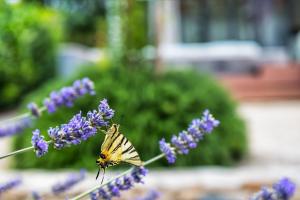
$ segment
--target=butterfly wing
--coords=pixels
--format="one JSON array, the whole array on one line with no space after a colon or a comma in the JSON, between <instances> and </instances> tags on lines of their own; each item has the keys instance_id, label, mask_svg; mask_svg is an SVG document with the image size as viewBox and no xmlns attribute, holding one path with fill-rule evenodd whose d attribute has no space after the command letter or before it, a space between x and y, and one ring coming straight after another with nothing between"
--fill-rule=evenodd
<instances>
[{"instance_id":1,"label":"butterfly wing","mask_svg":"<svg viewBox=\"0 0 300 200\"><path fill-rule=\"evenodd\" d=\"M119 126L114 124L107 132L103 143L101 147L101 152L106 155L109 162L113 165L117 164L122 161L125 162L135 165L139 166L143 164L137 152L131 143L124 135L119 132Z\"/></svg>"},{"instance_id":2,"label":"butterfly wing","mask_svg":"<svg viewBox=\"0 0 300 200\"><path fill-rule=\"evenodd\" d=\"M118 164L121 160L121 154L122 152L120 148L118 147L120 142L122 141L122 134L119 133L118 129L118 125L114 124L113 124L111 128L106 132L106 135L103 143L101 147L101 153L105 155L106 157L106 161L107 161L112 165Z\"/></svg>"},{"instance_id":3,"label":"butterfly wing","mask_svg":"<svg viewBox=\"0 0 300 200\"><path fill-rule=\"evenodd\" d=\"M126 137L122 145L121 146L122 150L121 157L121 161L129 163L137 166L141 166L142 164L142 162L137 151L136 151L134 147L131 143Z\"/></svg>"},{"instance_id":4,"label":"butterfly wing","mask_svg":"<svg viewBox=\"0 0 300 200\"><path fill-rule=\"evenodd\" d=\"M107 130L106 135L103 143L102 144L101 148L101 152L104 151L110 152L109 151L112 147L113 144L119 137L118 125L114 124Z\"/></svg>"}]
</instances>

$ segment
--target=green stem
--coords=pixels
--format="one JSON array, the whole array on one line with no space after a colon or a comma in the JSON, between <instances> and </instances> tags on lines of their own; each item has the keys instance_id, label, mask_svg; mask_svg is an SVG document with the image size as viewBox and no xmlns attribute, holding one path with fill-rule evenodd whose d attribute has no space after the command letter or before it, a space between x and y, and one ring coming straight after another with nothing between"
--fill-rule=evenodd
<instances>
[{"instance_id":1,"label":"green stem","mask_svg":"<svg viewBox=\"0 0 300 200\"><path fill-rule=\"evenodd\" d=\"M30 150L34 149L34 146L32 146L30 147L24 148L10 153L2 156L0 156L0 160L1 159L15 155L21 153L23 153ZM47 141L48 144L52 143L52 141Z\"/></svg>"},{"instance_id":2,"label":"green stem","mask_svg":"<svg viewBox=\"0 0 300 200\"><path fill-rule=\"evenodd\" d=\"M17 121L21 119L26 118L31 116L31 113L30 112L26 112L26 113L10 118L2 120L0 123L1 125L4 124L8 123L9 122ZM44 106L40 108L39 111L41 113L46 110L46 107Z\"/></svg>"},{"instance_id":3,"label":"green stem","mask_svg":"<svg viewBox=\"0 0 300 200\"><path fill-rule=\"evenodd\" d=\"M102 184L98 186L96 186L82 193L71 199L69 200L77 200L81 199L86 196L88 195L95 190L101 188L110 183L118 178L119 178L131 172L134 168L135 167L132 167L124 172L110 179ZM142 164L145 166L154 162L160 159L166 155L162 153L150 159Z\"/></svg>"},{"instance_id":4,"label":"green stem","mask_svg":"<svg viewBox=\"0 0 300 200\"><path fill-rule=\"evenodd\" d=\"M32 115L30 114L32 113L28 112L8 119L3 120L0 122L1 124L5 124L9 122L16 121L21 119L26 118Z\"/></svg>"}]
</instances>

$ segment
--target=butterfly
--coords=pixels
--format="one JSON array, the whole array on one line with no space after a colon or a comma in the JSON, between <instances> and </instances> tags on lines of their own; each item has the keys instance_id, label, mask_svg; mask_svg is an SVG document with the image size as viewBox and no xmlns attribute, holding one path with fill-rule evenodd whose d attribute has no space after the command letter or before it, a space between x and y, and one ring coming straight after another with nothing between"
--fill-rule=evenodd
<instances>
[{"instance_id":1,"label":"butterfly","mask_svg":"<svg viewBox=\"0 0 300 200\"><path fill-rule=\"evenodd\" d=\"M140 158L139 155L131 143L124 135L119 132L119 126L118 124L114 124L107 130L105 138L103 144L102 142L101 151L99 157L96 161L96 163L99 167L99 169L96 178L97 179L99 175L101 168L104 171L103 176L101 183L102 184L105 172L106 167L117 165L121 162L125 162L136 166L140 166L144 164L143 163Z\"/></svg>"}]
</instances>

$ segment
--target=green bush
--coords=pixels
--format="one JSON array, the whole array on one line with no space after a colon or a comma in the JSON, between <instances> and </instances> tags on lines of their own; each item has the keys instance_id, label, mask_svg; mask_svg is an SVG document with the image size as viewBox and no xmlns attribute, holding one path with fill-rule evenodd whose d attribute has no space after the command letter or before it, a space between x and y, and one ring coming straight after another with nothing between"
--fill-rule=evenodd
<instances>
[{"instance_id":1,"label":"green bush","mask_svg":"<svg viewBox=\"0 0 300 200\"><path fill-rule=\"evenodd\" d=\"M59 17L52 11L29 5L10 5L0 2L0 71L1 75L0 84L0 108L2 108L13 105L21 99L22 95L35 88L42 82L54 76L55 72L56 58L56 45L60 35Z\"/></svg>"},{"instance_id":2,"label":"green bush","mask_svg":"<svg viewBox=\"0 0 300 200\"><path fill-rule=\"evenodd\" d=\"M197 149L192 150L188 156L179 156L175 166L218 165L230 165L241 159L246 154L247 144L244 123L237 115L235 103L231 100L226 92L212 79L206 75L193 71L171 71L159 76L154 76L152 72L144 68L118 69L109 69L104 71L94 67L88 67L73 79L68 81L61 79L52 80L26 98L24 106L30 101L42 102L43 98L51 91L69 84L76 78L88 77L95 82L97 96L87 96L77 100L75 105L72 109L62 108L56 113L51 115L45 114L37 121L36 125L45 135L48 128L64 123L80 110L85 113L89 110L96 108L101 98L107 98L111 107L117 110L113 122L121 124L121 130L136 147L144 161L159 153L158 140L163 137L170 139L171 135L185 129L192 119L200 116L204 109L208 108L222 124L202 141ZM104 134L100 134L79 145L59 150L55 150L51 147L48 154L41 158L36 158L32 151L15 157L15 167L20 168L78 168L85 167L89 169L96 169L95 160L99 152ZM14 149L30 146L31 130L27 130L24 134L16 138ZM164 159L153 165L160 166L168 165Z\"/></svg>"}]
</instances>

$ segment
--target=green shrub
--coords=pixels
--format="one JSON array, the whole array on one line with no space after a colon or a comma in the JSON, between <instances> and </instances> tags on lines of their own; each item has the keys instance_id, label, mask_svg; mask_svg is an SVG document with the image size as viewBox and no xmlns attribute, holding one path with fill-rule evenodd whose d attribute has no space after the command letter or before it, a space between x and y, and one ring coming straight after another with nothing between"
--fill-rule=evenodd
<instances>
[{"instance_id":1,"label":"green shrub","mask_svg":"<svg viewBox=\"0 0 300 200\"><path fill-rule=\"evenodd\" d=\"M28 5L8 5L0 1L0 71L1 75L0 84L0 108L2 108L13 105L21 99L22 95L35 88L42 82L49 78L53 77L55 73L56 55L56 45L60 36L59 23L59 17L52 11Z\"/></svg>"},{"instance_id":2,"label":"green shrub","mask_svg":"<svg viewBox=\"0 0 300 200\"><path fill-rule=\"evenodd\" d=\"M163 137L170 139L171 135L185 129L192 119L200 116L204 109L208 108L222 124L210 135L202 141L197 149L191 151L188 156L180 156L175 166L216 165L230 165L239 160L245 155L247 147L244 123L237 115L234 102L229 97L227 93L212 79L206 75L191 71L171 71L159 76L153 76L152 72L144 68L118 69L100 70L99 68L89 67L71 80L57 79L49 82L26 98L24 106L30 101L40 102L49 92L69 84L76 78L88 77L95 82L97 95L84 97L76 101L75 107L71 109L64 108L51 115L45 114L37 121L36 125L45 135L48 128L67 122L73 115L81 110L85 113L89 110L96 108L101 98L108 98L110 106L117 111L113 121L121 124L121 130L136 147L142 159L146 160L159 153L158 140ZM35 158L33 151L15 157L15 167L20 168L75 168L85 167L91 169L96 169L95 160L99 152L104 134L99 134L80 145L60 150L50 149L48 154L41 158ZM16 138L14 148L19 149L30 145L31 130L27 130L24 134ZM153 165L160 166L168 165L164 159Z\"/></svg>"}]
</instances>

